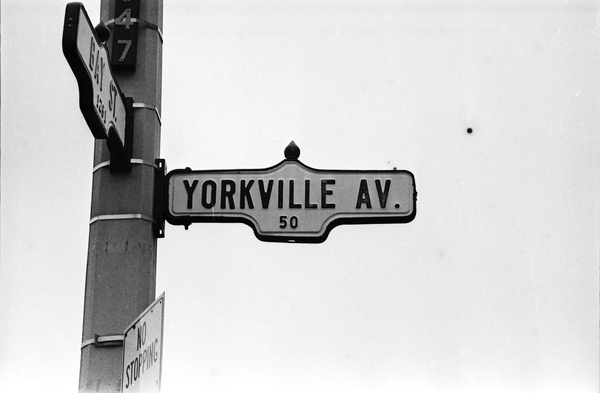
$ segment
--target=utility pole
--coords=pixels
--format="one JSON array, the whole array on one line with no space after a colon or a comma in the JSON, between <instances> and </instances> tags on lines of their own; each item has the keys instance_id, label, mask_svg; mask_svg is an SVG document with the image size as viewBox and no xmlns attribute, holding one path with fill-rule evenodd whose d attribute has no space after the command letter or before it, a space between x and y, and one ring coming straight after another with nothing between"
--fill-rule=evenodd
<instances>
[{"instance_id":1,"label":"utility pole","mask_svg":"<svg viewBox=\"0 0 600 393\"><path fill-rule=\"evenodd\" d=\"M132 0L101 0L101 20L114 31L115 22L128 25L137 24L138 36L136 70L115 70L114 73L125 96L133 98L134 123L130 170L111 170L111 156L105 140L95 140L91 212L85 293L79 391L84 392L120 391L121 386L123 330L155 299L157 243L154 204L155 179L158 169L156 160L159 156L161 127L162 37L163 1L159 0L141 1L138 18L126 14L115 15L115 5L128 7ZM114 46L109 38L109 47Z\"/></svg>"}]
</instances>

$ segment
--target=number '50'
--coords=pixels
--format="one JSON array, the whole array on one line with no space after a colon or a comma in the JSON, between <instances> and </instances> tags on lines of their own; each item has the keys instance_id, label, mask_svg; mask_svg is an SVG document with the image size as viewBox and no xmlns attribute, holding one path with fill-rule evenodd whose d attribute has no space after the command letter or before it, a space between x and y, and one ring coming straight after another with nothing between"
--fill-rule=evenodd
<instances>
[{"instance_id":1,"label":"number '50'","mask_svg":"<svg viewBox=\"0 0 600 393\"><path fill-rule=\"evenodd\" d=\"M295 229L298 227L298 219L296 216L293 216L289 217L289 224L290 228ZM288 225L288 218L286 215L282 215L281 217L280 215L280 223L279 227L284 230Z\"/></svg>"}]
</instances>

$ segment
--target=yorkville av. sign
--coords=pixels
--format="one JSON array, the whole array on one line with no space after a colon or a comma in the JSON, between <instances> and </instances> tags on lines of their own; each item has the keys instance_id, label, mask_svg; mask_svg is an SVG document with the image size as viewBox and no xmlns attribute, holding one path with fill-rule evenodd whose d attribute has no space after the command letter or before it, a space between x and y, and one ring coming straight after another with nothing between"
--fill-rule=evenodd
<instances>
[{"instance_id":1,"label":"yorkville av. sign","mask_svg":"<svg viewBox=\"0 0 600 393\"><path fill-rule=\"evenodd\" d=\"M286 160L270 168L253 170L232 170L194 171L187 169L171 171L166 178L166 220L172 224L188 225L194 222L242 222L251 226L259 239L265 241L315 243L324 242L333 227L340 224L394 223L404 223L412 221L416 214L416 190L414 177L411 172L402 170L373 171L325 170L312 169L298 161L299 150L293 142L285 149Z\"/></svg>"}]
</instances>

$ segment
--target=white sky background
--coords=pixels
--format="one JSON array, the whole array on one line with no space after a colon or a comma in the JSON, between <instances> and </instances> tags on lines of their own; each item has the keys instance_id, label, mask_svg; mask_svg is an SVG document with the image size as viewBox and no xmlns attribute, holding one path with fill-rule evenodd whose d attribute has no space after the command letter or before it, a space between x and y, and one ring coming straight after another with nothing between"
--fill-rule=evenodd
<instances>
[{"instance_id":1,"label":"white sky background","mask_svg":"<svg viewBox=\"0 0 600 393\"><path fill-rule=\"evenodd\" d=\"M343 226L334 228L325 244L315 245L261 243L244 224L193 224L189 230L167 225L165 239L159 239L157 295L166 292L163 392L189 387L206 392L254 391L269 392L343 391L348 392L428 391L597 392L599 385L598 305L600 157L599 3L590 1L409 1L238 1L214 2L165 0L164 19L162 156L169 168L230 169L270 167L283 159L283 150L292 139L301 147L300 161L318 169L407 169L414 173L418 192L417 217L410 224ZM77 83L60 49L65 1L2 0L2 32L2 235L0 333L0 391L76 391L78 382L92 177L93 139L78 108ZM83 1L93 23L99 22L100 1Z\"/></svg>"}]
</instances>

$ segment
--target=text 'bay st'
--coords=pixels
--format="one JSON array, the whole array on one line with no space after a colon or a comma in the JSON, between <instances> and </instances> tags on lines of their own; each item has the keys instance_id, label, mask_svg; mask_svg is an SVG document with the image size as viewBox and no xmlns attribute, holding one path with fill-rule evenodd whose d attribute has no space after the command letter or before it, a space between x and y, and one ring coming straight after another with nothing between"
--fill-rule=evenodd
<instances>
[{"instance_id":1,"label":"text 'bay st'","mask_svg":"<svg viewBox=\"0 0 600 393\"><path fill-rule=\"evenodd\" d=\"M205 171L177 170L170 172L167 178L167 192L168 196L167 219L170 223L187 225L193 222L245 222L251 226L260 240L272 241L323 242L333 226L341 224L390 223L404 223L412 220L416 213L416 191L414 177L410 172L401 170L385 171L363 171L319 170L308 167L294 159L288 159L271 168L255 170Z\"/></svg>"},{"instance_id":2,"label":"text 'bay st'","mask_svg":"<svg viewBox=\"0 0 600 393\"><path fill-rule=\"evenodd\" d=\"M126 115L126 101L111 70L109 55L104 43L100 41L91 23L83 5L79 3L69 3L66 8L62 42L63 52L78 82L80 101L80 109L92 133L96 139L107 139L109 148L113 152L122 153L124 148L127 122Z\"/></svg>"}]
</instances>

